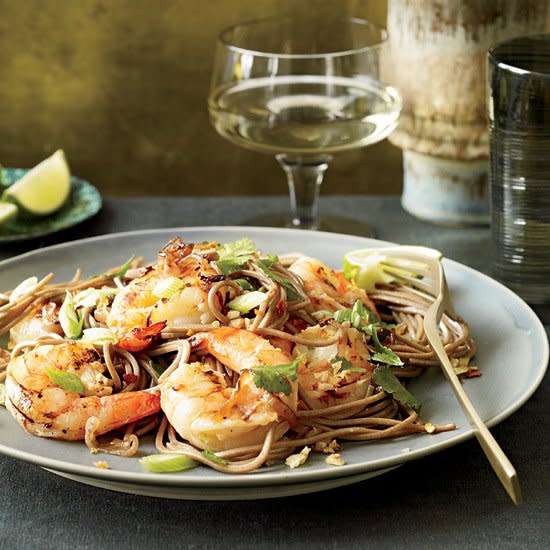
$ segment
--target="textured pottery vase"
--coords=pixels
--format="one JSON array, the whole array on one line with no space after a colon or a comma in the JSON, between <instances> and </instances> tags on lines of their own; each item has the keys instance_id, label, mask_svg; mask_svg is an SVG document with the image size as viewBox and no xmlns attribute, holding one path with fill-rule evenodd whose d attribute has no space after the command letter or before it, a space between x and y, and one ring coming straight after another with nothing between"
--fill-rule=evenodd
<instances>
[{"instance_id":1,"label":"textured pottery vase","mask_svg":"<svg viewBox=\"0 0 550 550\"><path fill-rule=\"evenodd\" d=\"M390 137L391 142L403 149L404 157L403 208L417 217L440 224L455 225L485 224L489 222L488 161L488 133L486 115L486 55L490 45L507 38L541 32L550 29L550 1L544 0L388 0L388 15L389 46L384 68L384 79L400 91L404 101L399 126Z\"/></svg>"}]
</instances>

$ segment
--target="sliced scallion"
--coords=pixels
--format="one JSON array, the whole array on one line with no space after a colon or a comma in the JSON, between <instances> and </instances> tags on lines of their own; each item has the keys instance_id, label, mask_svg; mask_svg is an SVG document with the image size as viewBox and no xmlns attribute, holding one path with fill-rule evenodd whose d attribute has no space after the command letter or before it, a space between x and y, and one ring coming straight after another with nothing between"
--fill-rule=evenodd
<instances>
[{"instance_id":1,"label":"sliced scallion","mask_svg":"<svg viewBox=\"0 0 550 550\"><path fill-rule=\"evenodd\" d=\"M176 454L155 454L146 456L140 459L140 463L148 470L155 473L167 473L183 471L198 466L197 462L187 456Z\"/></svg>"},{"instance_id":2,"label":"sliced scallion","mask_svg":"<svg viewBox=\"0 0 550 550\"><path fill-rule=\"evenodd\" d=\"M85 389L81 380L76 374L69 372L60 370L54 367L47 367L45 370L48 377L52 383L57 385L68 391L76 393L83 394Z\"/></svg>"},{"instance_id":3,"label":"sliced scallion","mask_svg":"<svg viewBox=\"0 0 550 550\"><path fill-rule=\"evenodd\" d=\"M83 324L83 320L76 311L72 295L68 290L67 292L64 301L59 311L59 319L63 332L68 338L75 339L81 336Z\"/></svg>"},{"instance_id":4,"label":"sliced scallion","mask_svg":"<svg viewBox=\"0 0 550 550\"><path fill-rule=\"evenodd\" d=\"M184 284L182 280L176 277L168 277L158 281L153 290L154 295L160 298L169 298L174 295L177 291L181 289Z\"/></svg>"},{"instance_id":5,"label":"sliced scallion","mask_svg":"<svg viewBox=\"0 0 550 550\"><path fill-rule=\"evenodd\" d=\"M247 313L253 309L261 305L267 298L267 294L263 292L257 291L253 291L251 292L245 293L238 296L226 304L229 309L235 310L241 313Z\"/></svg>"},{"instance_id":6,"label":"sliced scallion","mask_svg":"<svg viewBox=\"0 0 550 550\"><path fill-rule=\"evenodd\" d=\"M98 327L83 330L82 339L88 342L93 343L101 344L105 342L109 342L116 343L116 338L114 334L110 329L106 328Z\"/></svg>"}]
</instances>

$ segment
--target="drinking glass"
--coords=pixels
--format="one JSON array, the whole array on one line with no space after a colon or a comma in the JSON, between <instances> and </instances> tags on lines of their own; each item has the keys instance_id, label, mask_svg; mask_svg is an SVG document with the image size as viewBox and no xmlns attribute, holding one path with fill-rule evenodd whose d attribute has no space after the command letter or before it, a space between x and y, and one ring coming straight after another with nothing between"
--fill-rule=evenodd
<instances>
[{"instance_id":1,"label":"drinking glass","mask_svg":"<svg viewBox=\"0 0 550 550\"><path fill-rule=\"evenodd\" d=\"M321 183L334 153L366 146L384 139L396 127L402 101L396 90L380 81L380 56L388 34L384 29L368 21L356 18L322 20L313 14L306 19L286 17L257 20L235 25L222 32L217 43L210 94L208 102L211 121L217 132L237 145L259 152L274 154L287 176L290 195L291 215L285 219L262 218L261 225L285 225L299 228L370 234L369 229L356 223L346 224L345 218L319 219L318 200Z\"/></svg>"},{"instance_id":2,"label":"drinking glass","mask_svg":"<svg viewBox=\"0 0 550 550\"><path fill-rule=\"evenodd\" d=\"M490 138L490 170L493 255L495 276L527 301L546 323L550 320L550 34L518 37L495 44L488 52L488 106Z\"/></svg>"}]
</instances>

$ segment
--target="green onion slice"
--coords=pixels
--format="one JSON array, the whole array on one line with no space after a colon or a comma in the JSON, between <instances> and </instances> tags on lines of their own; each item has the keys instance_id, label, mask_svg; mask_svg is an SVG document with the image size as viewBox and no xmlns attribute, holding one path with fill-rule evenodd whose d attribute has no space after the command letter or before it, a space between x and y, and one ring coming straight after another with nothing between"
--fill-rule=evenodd
<instances>
[{"instance_id":1,"label":"green onion slice","mask_svg":"<svg viewBox=\"0 0 550 550\"><path fill-rule=\"evenodd\" d=\"M81 336L84 319L80 317L75 308L74 302L71 294L68 290L59 312L59 321L64 333L68 338L75 339Z\"/></svg>"},{"instance_id":2,"label":"green onion slice","mask_svg":"<svg viewBox=\"0 0 550 550\"><path fill-rule=\"evenodd\" d=\"M114 334L110 329L99 327L91 328L83 330L82 339L88 342L101 344L105 342L109 342L116 343L116 338Z\"/></svg>"},{"instance_id":3,"label":"green onion slice","mask_svg":"<svg viewBox=\"0 0 550 550\"><path fill-rule=\"evenodd\" d=\"M158 473L168 473L181 471L196 467L199 464L188 456L176 454L155 454L143 457L139 461L145 468L151 472Z\"/></svg>"},{"instance_id":4,"label":"green onion slice","mask_svg":"<svg viewBox=\"0 0 550 550\"><path fill-rule=\"evenodd\" d=\"M267 294L263 292L257 291L253 291L251 292L245 293L238 296L226 304L229 309L235 310L241 313L247 313L257 307L261 305L267 298Z\"/></svg>"},{"instance_id":5,"label":"green onion slice","mask_svg":"<svg viewBox=\"0 0 550 550\"><path fill-rule=\"evenodd\" d=\"M54 367L47 367L45 370L48 377L52 383L57 385L68 391L76 393L83 394L85 389L81 380L76 374L60 370Z\"/></svg>"},{"instance_id":6,"label":"green onion slice","mask_svg":"<svg viewBox=\"0 0 550 550\"><path fill-rule=\"evenodd\" d=\"M182 280L176 277L168 277L158 281L153 290L154 295L160 298L169 298L182 288L184 284Z\"/></svg>"}]
</instances>

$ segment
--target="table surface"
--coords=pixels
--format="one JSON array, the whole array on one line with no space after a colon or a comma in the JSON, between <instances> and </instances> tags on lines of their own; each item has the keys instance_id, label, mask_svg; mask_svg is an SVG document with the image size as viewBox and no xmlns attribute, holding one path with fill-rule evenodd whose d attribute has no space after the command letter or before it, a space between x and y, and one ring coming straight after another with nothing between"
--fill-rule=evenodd
<instances>
[{"instance_id":1,"label":"table surface","mask_svg":"<svg viewBox=\"0 0 550 550\"><path fill-rule=\"evenodd\" d=\"M475 440L408 464L375 479L319 493L267 500L213 502L172 500L117 493L76 483L52 474L36 466L7 457L0 457L2 500L0 508L0 548L131 548L135 547L266 548L288 545L317 548L414 547L534 548L545 547L550 539L550 477L548 467L550 432L547 426L546 398L550 398L550 384L547 376L533 397L511 417L491 430L519 472L525 503L515 508L501 487ZM94 235L138 229L208 225L243 225L252 212L255 216L287 208L286 197L206 198L106 198L102 211L93 219L73 229L36 241L0 246L0 259L50 244ZM490 275L489 228L441 228L419 221L402 211L398 197L332 196L321 199L322 214L344 215L372 224L379 238L404 244L422 244L440 249L444 255Z\"/></svg>"}]
</instances>

